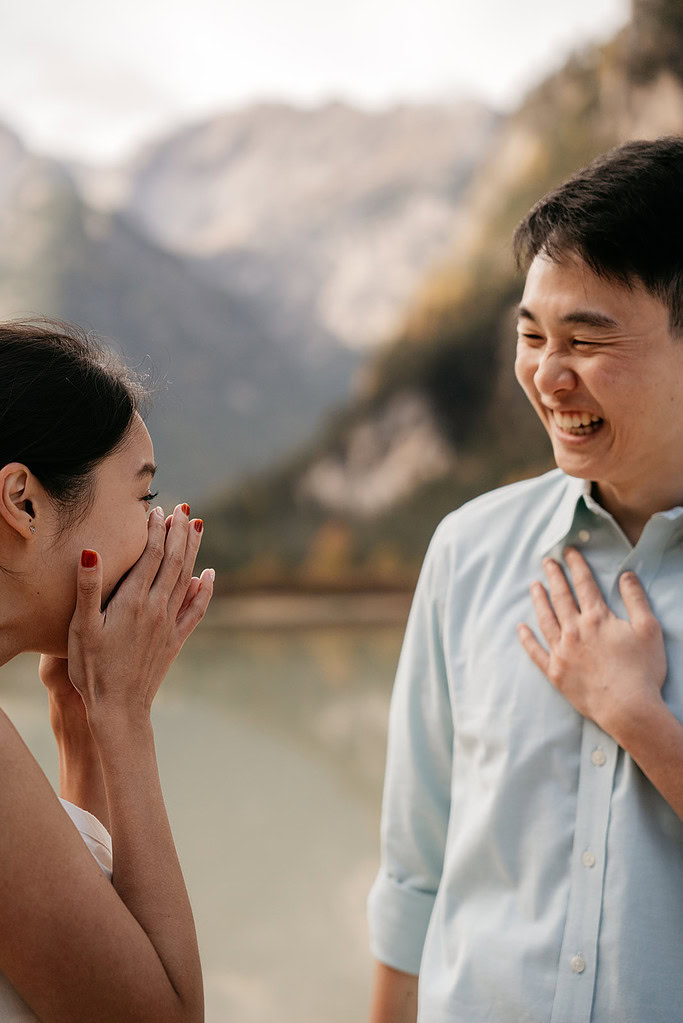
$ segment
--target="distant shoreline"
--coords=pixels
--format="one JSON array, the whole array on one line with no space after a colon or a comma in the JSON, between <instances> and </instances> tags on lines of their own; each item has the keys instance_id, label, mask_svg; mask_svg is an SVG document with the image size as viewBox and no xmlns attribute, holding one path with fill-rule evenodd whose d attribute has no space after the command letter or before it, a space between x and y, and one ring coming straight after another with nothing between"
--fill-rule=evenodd
<instances>
[{"instance_id":1,"label":"distant shoreline","mask_svg":"<svg viewBox=\"0 0 683 1023\"><path fill-rule=\"evenodd\" d=\"M404 626L407 619L413 592L390 591L334 594L266 593L213 597L202 627L222 629L281 629L324 627Z\"/></svg>"}]
</instances>

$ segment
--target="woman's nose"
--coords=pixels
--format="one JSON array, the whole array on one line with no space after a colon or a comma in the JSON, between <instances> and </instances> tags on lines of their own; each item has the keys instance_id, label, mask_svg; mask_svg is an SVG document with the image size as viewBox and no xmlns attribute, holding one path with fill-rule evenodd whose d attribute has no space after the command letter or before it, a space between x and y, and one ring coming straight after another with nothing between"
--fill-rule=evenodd
<instances>
[{"instance_id":1,"label":"woman's nose","mask_svg":"<svg viewBox=\"0 0 683 1023\"><path fill-rule=\"evenodd\" d=\"M568 365L563 353L550 351L546 351L541 355L538 366L534 374L534 383L539 395L551 396L559 391L573 390L577 381L576 375L572 368Z\"/></svg>"}]
</instances>

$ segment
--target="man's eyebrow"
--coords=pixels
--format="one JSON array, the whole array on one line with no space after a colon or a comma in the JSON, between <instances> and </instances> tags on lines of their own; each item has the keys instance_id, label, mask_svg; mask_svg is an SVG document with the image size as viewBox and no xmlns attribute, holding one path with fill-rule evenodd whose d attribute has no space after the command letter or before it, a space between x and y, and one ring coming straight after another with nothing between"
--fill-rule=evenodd
<instances>
[{"instance_id":1,"label":"man's eyebrow","mask_svg":"<svg viewBox=\"0 0 683 1023\"><path fill-rule=\"evenodd\" d=\"M583 309L578 309L564 315L560 320L560 324L577 324L599 328L613 328L619 326L618 322L610 316L593 310ZM517 309L517 317L531 320L537 322L534 314L527 308L521 305Z\"/></svg>"},{"instance_id":2,"label":"man's eyebrow","mask_svg":"<svg viewBox=\"0 0 683 1023\"><path fill-rule=\"evenodd\" d=\"M150 479L153 478L158 468L158 466L152 463L145 463L138 471L136 474L136 478L141 478L145 476L149 475Z\"/></svg>"},{"instance_id":3,"label":"man's eyebrow","mask_svg":"<svg viewBox=\"0 0 683 1023\"><path fill-rule=\"evenodd\" d=\"M600 328L619 327L618 321L607 315L593 310L586 310L580 309L567 314L561 318L560 322L564 324L578 324Z\"/></svg>"},{"instance_id":4,"label":"man's eyebrow","mask_svg":"<svg viewBox=\"0 0 683 1023\"><path fill-rule=\"evenodd\" d=\"M521 304L517 307L516 316L519 320L519 318L529 319L535 321L535 318L532 312Z\"/></svg>"}]
</instances>

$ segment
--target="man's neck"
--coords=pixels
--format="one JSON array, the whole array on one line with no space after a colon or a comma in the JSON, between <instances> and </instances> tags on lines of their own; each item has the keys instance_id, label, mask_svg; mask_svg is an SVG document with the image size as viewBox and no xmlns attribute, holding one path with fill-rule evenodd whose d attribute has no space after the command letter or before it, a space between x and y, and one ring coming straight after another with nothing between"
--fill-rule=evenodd
<instances>
[{"instance_id":1,"label":"man's neck","mask_svg":"<svg viewBox=\"0 0 683 1023\"><path fill-rule=\"evenodd\" d=\"M666 484L658 488L646 490L641 486L637 488L621 488L602 482L594 482L592 486L592 495L612 515L632 544L636 545L648 520L655 514L683 504L683 485L673 487L670 480L668 487Z\"/></svg>"}]
</instances>

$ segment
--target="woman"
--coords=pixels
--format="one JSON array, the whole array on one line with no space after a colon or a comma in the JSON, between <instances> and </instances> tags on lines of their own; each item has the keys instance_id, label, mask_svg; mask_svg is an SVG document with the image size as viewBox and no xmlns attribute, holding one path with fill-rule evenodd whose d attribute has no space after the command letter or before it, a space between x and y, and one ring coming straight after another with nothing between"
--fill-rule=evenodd
<instances>
[{"instance_id":1,"label":"woman","mask_svg":"<svg viewBox=\"0 0 683 1023\"><path fill-rule=\"evenodd\" d=\"M145 389L115 357L74 327L41 320L40 324L0 323L0 665L23 651L41 652L40 676L49 693L50 718L59 749L61 802L5 713L0 718L0 1020L51 1023L199 1023L203 1018L202 980L194 924L161 793L150 716L151 703L171 663L206 611L213 589L213 570L192 577L203 526L183 503L166 520L160 507L149 512L153 446L141 414Z\"/></svg>"}]
</instances>

